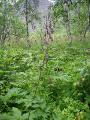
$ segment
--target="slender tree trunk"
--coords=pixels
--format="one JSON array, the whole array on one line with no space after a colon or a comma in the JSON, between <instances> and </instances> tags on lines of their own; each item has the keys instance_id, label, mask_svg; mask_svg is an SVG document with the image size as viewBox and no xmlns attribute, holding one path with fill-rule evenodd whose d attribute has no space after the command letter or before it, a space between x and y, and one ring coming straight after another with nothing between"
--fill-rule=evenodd
<instances>
[{"instance_id":1,"label":"slender tree trunk","mask_svg":"<svg viewBox=\"0 0 90 120\"><path fill-rule=\"evenodd\" d=\"M7 17L6 19L7 15L6 13L7 3L5 1L4 6L3 19L3 27L1 35L1 46L4 46L6 37L7 32L6 34L7 30L6 21Z\"/></svg>"},{"instance_id":2,"label":"slender tree trunk","mask_svg":"<svg viewBox=\"0 0 90 120\"><path fill-rule=\"evenodd\" d=\"M3 16L3 20L4 22L2 31L1 40L1 44L3 47L5 42L6 36L6 18L4 13Z\"/></svg>"},{"instance_id":3,"label":"slender tree trunk","mask_svg":"<svg viewBox=\"0 0 90 120\"><path fill-rule=\"evenodd\" d=\"M72 37L70 28L70 24L69 19L66 24L66 27L68 39L70 42L69 42L71 45L72 41Z\"/></svg>"},{"instance_id":4,"label":"slender tree trunk","mask_svg":"<svg viewBox=\"0 0 90 120\"><path fill-rule=\"evenodd\" d=\"M90 26L90 0L88 0L88 5L89 17L89 28Z\"/></svg>"},{"instance_id":5,"label":"slender tree trunk","mask_svg":"<svg viewBox=\"0 0 90 120\"><path fill-rule=\"evenodd\" d=\"M25 6L26 10L25 13L26 25L26 37L27 43L29 46L29 30L28 17L28 0L25 1Z\"/></svg>"},{"instance_id":6,"label":"slender tree trunk","mask_svg":"<svg viewBox=\"0 0 90 120\"><path fill-rule=\"evenodd\" d=\"M64 21L66 25L67 34L69 42L70 45L72 42L72 37L70 27L70 20L69 16L70 18L69 14L69 10L68 1L66 0L64 0L64 10L65 16L64 17Z\"/></svg>"},{"instance_id":7,"label":"slender tree trunk","mask_svg":"<svg viewBox=\"0 0 90 120\"><path fill-rule=\"evenodd\" d=\"M77 3L77 9L76 13L78 17L78 26L79 38L80 42L82 39L82 27L81 29L82 24L80 18L81 20L80 16L81 8L81 0Z\"/></svg>"},{"instance_id":8,"label":"slender tree trunk","mask_svg":"<svg viewBox=\"0 0 90 120\"><path fill-rule=\"evenodd\" d=\"M90 0L86 1L88 2L88 20L89 18L88 24L85 30L84 37L85 38L86 38L86 34L89 29L90 32Z\"/></svg>"}]
</instances>

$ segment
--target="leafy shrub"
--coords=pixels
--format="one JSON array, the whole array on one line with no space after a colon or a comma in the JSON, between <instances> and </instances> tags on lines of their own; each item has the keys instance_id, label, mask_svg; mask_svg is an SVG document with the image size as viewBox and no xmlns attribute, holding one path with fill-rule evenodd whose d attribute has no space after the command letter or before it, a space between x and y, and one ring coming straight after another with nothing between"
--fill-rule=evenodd
<instances>
[{"instance_id":1,"label":"leafy shrub","mask_svg":"<svg viewBox=\"0 0 90 120\"><path fill-rule=\"evenodd\" d=\"M45 55L45 51L41 51L41 48L39 49L40 48L33 46L30 50L18 48L18 50L14 48L6 49L8 48L0 50L0 119L3 120L57 120L73 120L77 119L84 120L89 120L90 116L89 114L90 112L89 103L90 105L90 91L89 86L90 86L89 82L90 74L90 69L89 65L90 61L87 54L86 54L84 50L72 46L71 48L65 48L56 44L51 44L47 47L51 47L48 50L48 57L47 64L44 60Z\"/></svg>"}]
</instances>

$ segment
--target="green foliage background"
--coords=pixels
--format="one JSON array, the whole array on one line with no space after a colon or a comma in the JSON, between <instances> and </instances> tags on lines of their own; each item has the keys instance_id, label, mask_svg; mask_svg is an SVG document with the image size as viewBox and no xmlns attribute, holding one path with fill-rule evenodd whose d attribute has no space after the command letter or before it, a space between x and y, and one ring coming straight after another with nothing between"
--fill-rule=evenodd
<instances>
[{"instance_id":1,"label":"green foliage background","mask_svg":"<svg viewBox=\"0 0 90 120\"><path fill-rule=\"evenodd\" d=\"M43 66L44 54L45 56L44 50L47 48L41 49L43 48L39 45L35 46L34 44L31 48L32 49L21 48L19 47L18 49L9 47L0 50L0 119L3 120L73 120L77 119L84 120L89 120L90 118L90 111L89 107L90 101L90 81L89 83L90 77L90 53L88 50L88 42L84 44L80 42L80 44L74 43L73 47L68 47L65 43L61 44L57 41L52 44L48 45L48 61L46 66L45 62Z\"/></svg>"}]
</instances>

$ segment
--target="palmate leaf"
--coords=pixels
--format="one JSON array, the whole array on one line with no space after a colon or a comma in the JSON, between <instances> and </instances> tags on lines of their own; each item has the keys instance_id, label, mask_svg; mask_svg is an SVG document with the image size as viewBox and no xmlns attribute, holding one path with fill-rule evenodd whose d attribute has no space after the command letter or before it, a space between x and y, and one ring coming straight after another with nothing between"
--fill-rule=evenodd
<instances>
[{"instance_id":1,"label":"palmate leaf","mask_svg":"<svg viewBox=\"0 0 90 120\"><path fill-rule=\"evenodd\" d=\"M21 120L21 113L19 109L15 108L14 109L13 107L12 112L1 114L0 115L0 120Z\"/></svg>"},{"instance_id":2,"label":"palmate leaf","mask_svg":"<svg viewBox=\"0 0 90 120\"><path fill-rule=\"evenodd\" d=\"M52 118L54 120L62 120L62 116L61 111L60 109L57 109L53 111Z\"/></svg>"},{"instance_id":3,"label":"palmate leaf","mask_svg":"<svg viewBox=\"0 0 90 120\"><path fill-rule=\"evenodd\" d=\"M21 111L17 108L13 107L11 112L7 113L0 114L0 120L27 120L29 115L29 113L26 113L22 115Z\"/></svg>"},{"instance_id":4,"label":"palmate leaf","mask_svg":"<svg viewBox=\"0 0 90 120\"><path fill-rule=\"evenodd\" d=\"M1 114L0 115L0 120L12 120L12 118L9 114L5 113Z\"/></svg>"},{"instance_id":5,"label":"palmate leaf","mask_svg":"<svg viewBox=\"0 0 90 120\"><path fill-rule=\"evenodd\" d=\"M39 109L35 110L34 110L30 112L29 120L40 119L47 120L47 118L48 114L43 111Z\"/></svg>"},{"instance_id":6,"label":"palmate leaf","mask_svg":"<svg viewBox=\"0 0 90 120\"><path fill-rule=\"evenodd\" d=\"M56 80L59 79L62 81L70 81L71 79L71 78L68 74L64 73L60 72L62 73L55 73L57 74L53 75L54 74L50 75L50 78L52 78Z\"/></svg>"},{"instance_id":7,"label":"palmate leaf","mask_svg":"<svg viewBox=\"0 0 90 120\"><path fill-rule=\"evenodd\" d=\"M0 100L5 104L11 100L12 100L12 97L15 98L19 95L20 91L20 89L18 88L12 88L11 90L10 88L5 96L4 95L0 95Z\"/></svg>"},{"instance_id":8,"label":"palmate leaf","mask_svg":"<svg viewBox=\"0 0 90 120\"><path fill-rule=\"evenodd\" d=\"M12 113L16 120L17 118L17 120L20 119L21 119L21 112L18 108L14 108L13 106L12 111Z\"/></svg>"},{"instance_id":9,"label":"palmate leaf","mask_svg":"<svg viewBox=\"0 0 90 120\"><path fill-rule=\"evenodd\" d=\"M16 102L19 104L23 104L25 107L26 110L27 108L32 107L32 104L33 100L32 96L29 95L29 96L24 97L26 98L22 98Z\"/></svg>"}]
</instances>

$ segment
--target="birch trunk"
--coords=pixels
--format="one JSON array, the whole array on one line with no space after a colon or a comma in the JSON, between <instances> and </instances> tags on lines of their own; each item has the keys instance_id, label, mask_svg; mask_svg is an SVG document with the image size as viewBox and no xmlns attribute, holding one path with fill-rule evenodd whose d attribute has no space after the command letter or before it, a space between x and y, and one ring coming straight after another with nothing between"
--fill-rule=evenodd
<instances>
[{"instance_id":1,"label":"birch trunk","mask_svg":"<svg viewBox=\"0 0 90 120\"><path fill-rule=\"evenodd\" d=\"M85 30L84 37L85 39L86 37L87 31L89 30L90 33L90 0L88 0L88 17L89 21L88 19L88 24Z\"/></svg>"},{"instance_id":2,"label":"birch trunk","mask_svg":"<svg viewBox=\"0 0 90 120\"><path fill-rule=\"evenodd\" d=\"M29 45L29 30L28 17L28 0L26 0L25 3L25 9L26 9L25 13L26 25L26 37L27 45Z\"/></svg>"},{"instance_id":3,"label":"birch trunk","mask_svg":"<svg viewBox=\"0 0 90 120\"><path fill-rule=\"evenodd\" d=\"M69 13L69 9L68 2L65 0L64 1L64 10L65 16L64 20L66 27L67 35L69 42L70 45L72 42L72 38L70 26L70 18L68 17L70 17Z\"/></svg>"}]
</instances>

